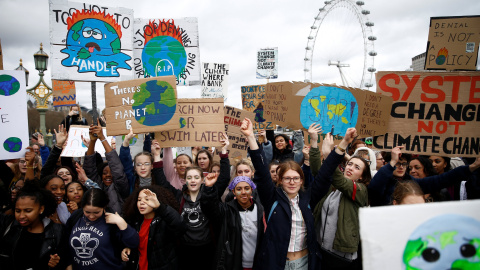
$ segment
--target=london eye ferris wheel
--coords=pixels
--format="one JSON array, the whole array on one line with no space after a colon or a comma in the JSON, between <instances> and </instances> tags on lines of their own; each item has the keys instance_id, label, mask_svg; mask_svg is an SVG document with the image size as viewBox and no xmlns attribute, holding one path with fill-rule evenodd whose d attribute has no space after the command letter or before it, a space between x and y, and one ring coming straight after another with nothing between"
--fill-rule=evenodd
<instances>
[{"instance_id":1,"label":"london eye ferris wheel","mask_svg":"<svg viewBox=\"0 0 480 270\"><path fill-rule=\"evenodd\" d=\"M373 87L375 82L374 77L376 70L374 64L374 60L377 53L374 49L374 43L377 38L373 35L372 30L374 23L367 18L371 11L364 8L364 1L344 0L324 1L324 6L320 8L312 26L311 27L305 52L304 65L305 82L330 83L352 87L367 89Z\"/></svg>"}]
</instances>

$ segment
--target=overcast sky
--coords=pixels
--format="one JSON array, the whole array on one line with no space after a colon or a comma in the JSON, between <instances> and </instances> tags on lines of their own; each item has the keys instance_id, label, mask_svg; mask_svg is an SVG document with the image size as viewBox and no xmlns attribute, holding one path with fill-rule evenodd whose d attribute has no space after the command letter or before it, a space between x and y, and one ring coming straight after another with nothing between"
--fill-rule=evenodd
<instances>
[{"instance_id":1,"label":"overcast sky","mask_svg":"<svg viewBox=\"0 0 480 270\"><path fill-rule=\"evenodd\" d=\"M279 77L276 81L303 81L305 50L310 30L319 9L324 6L323 1L303 0L294 1L278 0L273 1L257 0L230 1L224 0L178 0L174 1L158 0L104 0L86 2L108 7L120 6L133 9L135 18L169 18L198 17L199 26L200 61L230 64L229 93L228 105L241 108L240 86L266 83L266 80L256 79L256 51L263 47L278 47L279 57ZM425 51L427 42L430 17L476 15L480 14L480 0L400 0L396 1L376 0L365 0L364 9L369 10L368 19L376 25L372 29L377 39L374 44L375 50L378 54L375 58L375 68L379 71L405 71L411 66L411 58ZM44 44L44 50L50 54L49 26L49 8L47 0L0 0L0 36L3 53L4 69L11 70L17 68L21 57L25 66L30 72L29 87L33 86L38 80L38 73L34 68L33 55L38 50L40 41ZM316 66L327 59L334 60L337 55L350 54L361 58L362 49L361 38L361 29L352 13L347 10L339 11L328 15L320 28L323 32L321 37L317 37L313 61L314 82L332 83L339 79L330 78L322 82L320 68L329 69L325 62L321 68ZM77 83L77 98L81 105L91 108L90 83ZM200 86L179 87L179 97L200 97ZM105 103L102 83L97 83L98 108L102 109ZM358 72L358 67L345 68L347 77L355 77ZM46 73L46 80L51 87L51 62ZM344 33L352 39L344 42L336 33ZM330 67L334 74L338 73L334 67Z\"/></svg>"}]
</instances>

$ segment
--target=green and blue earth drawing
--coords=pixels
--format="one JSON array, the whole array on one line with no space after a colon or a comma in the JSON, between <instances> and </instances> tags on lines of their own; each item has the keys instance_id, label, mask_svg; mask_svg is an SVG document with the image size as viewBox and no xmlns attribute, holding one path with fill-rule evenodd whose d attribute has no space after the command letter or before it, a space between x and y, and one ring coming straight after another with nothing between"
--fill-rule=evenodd
<instances>
[{"instance_id":1,"label":"green and blue earth drawing","mask_svg":"<svg viewBox=\"0 0 480 270\"><path fill-rule=\"evenodd\" d=\"M410 236L403 253L403 262L407 270L446 269L460 269L467 270L480 269L480 221L468 216L453 214L446 214L431 219L418 226Z\"/></svg>"},{"instance_id":2,"label":"green and blue earth drawing","mask_svg":"<svg viewBox=\"0 0 480 270\"><path fill-rule=\"evenodd\" d=\"M78 21L68 30L66 40L66 48L60 51L69 56L61 61L62 65L68 67L78 66L78 73L95 72L96 77L119 77L117 69L122 68L127 70L131 70L131 66L126 63L132 58L126 54L121 52L121 42L119 34L111 25L101 20L92 18L89 18Z\"/></svg>"},{"instance_id":3,"label":"green and blue earth drawing","mask_svg":"<svg viewBox=\"0 0 480 270\"><path fill-rule=\"evenodd\" d=\"M138 135L135 135L134 137L129 140L129 146L131 146L135 145L138 139ZM126 135L122 135L122 143L124 140Z\"/></svg>"},{"instance_id":4,"label":"green and blue earth drawing","mask_svg":"<svg viewBox=\"0 0 480 270\"><path fill-rule=\"evenodd\" d=\"M0 75L0 95L5 96L10 96L15 94L20 89L20 85L19 81L15 78L9 75L3 74L4 75Z\"/></svg>"},{"instance_id":5,"label":"green and blue earth drawing","mask_svg":"<svg viewBox=\"0 0 480 270\"><path fill-rule=\"evenodd\" d=\"M151 126L156 126L165 124L170 121L176 112L177 100L175 93L175 89L169 83L164 81L150 80L140 85L140 91L133 94L134 103L132 105L132 109L139 112L135 117L136 121L142 125Z\"/></svg>"},{"instance_id":6,"label":"green and blue earth drawing","mask_svg":"<svg viewBox=\"0 0 480 270\"><path fill-rule=\"evenodd\" d=\"M319 86L311 90L302 101L300 111L300 120L304 128L308 129L311 124L320 124L324 134L331 132L333 126L334 128L333 135L338 135L343 136L348 128L356 126L358 115L358 104L355 98L351 92L347 90L335 87L327 86Z\"/></svg>"},{"instance_id":7,"label":"green and blue earth drawing","mask_svg":"<svg viewBox=\"0 0 480 270\"><path fill-rule=\"evenodd\" d=\"M10 137L6 139L3 144L4 149L8 152L14 153L15 152L19 152L22 148L22 141L20 138L14 137Z\"/></svg>"},{"instance_id":8,"label":"green and blue earth drawing","mask_svg":"<svg viewBox=\"0 0 480 270\"><path fill-rule=\"evenodd\" d=\"M152 77L174 75L177 77L184 72L187 61L187 55L184 46L175 38L168 36L156 36L147 42L142 52L142 58L143 68L145 72L145 77Z\"/></svg>"}]
</instances>

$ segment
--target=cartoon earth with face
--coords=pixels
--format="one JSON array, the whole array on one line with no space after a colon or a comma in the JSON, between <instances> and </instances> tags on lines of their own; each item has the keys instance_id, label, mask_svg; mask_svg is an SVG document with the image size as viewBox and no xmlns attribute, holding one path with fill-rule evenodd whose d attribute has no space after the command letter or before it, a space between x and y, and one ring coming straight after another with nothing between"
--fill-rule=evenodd
<instances>
[{"instance_id":1,"label":"cartoon earth with face","mask_svg":"<svg viewBox=\"0 0 480 270\"><path fill-rule=\"evenodd\" d=\"M131 70L131 67L125 62L131 59L131 57L121 52L121 27L117 24L112 15L107 15L103 12L77 10L72 16L67 19L68 30L66 40L66 48L60 51L70 56L62 60L62 65L69 67L77 66L80 73L89 72L95 72L97 77L119 77L117 69L121 68Z\"/></svg>"},{"instance_id":2,"label":"cartoon earth with face","mask_svg":"<svg viewBox=\"0 0 480 270\"><path fill-rule=\"evenodd\" d=\"M452 214L435 217L420 225L410 236L404 251L403 260L407 270L444 269L462 269L467 270L480 269L480 221L470 217Z\"/></svg>"}]
</instances>

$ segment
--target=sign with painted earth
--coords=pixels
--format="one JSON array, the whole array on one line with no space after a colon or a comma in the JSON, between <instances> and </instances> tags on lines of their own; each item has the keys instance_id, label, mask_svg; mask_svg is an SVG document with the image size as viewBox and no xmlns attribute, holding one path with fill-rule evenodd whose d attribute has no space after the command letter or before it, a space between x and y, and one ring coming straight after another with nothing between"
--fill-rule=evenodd
<instances>
[{"instance_id":1,"label":"sign with painted earth","mask_svg":"<svg viewBox=\"0 0 480 270\"><path fill-rule=\"evenodd\" d=\"M333 127L333 135L338 135L343 136L349 127L355 127L357 123L358 113L359 113L357 100L351 92L347 90L335 87L327 86L320 86L315 88L314 88L306 95L301 104L300 113L300 120L304 128L308 129L310 125L314 123L322 125L323 133L331 132Z\"/></svg>"},{"instance_id":2,"label":"sign with painted earth","mask_svg":"<svg viewBox=\"0 0 480 270\"><path fill-rule=\"evenodd\" d=\"M480 269L480 255L477 250L480 244L480 221L468 216L452 214L446 214L431 219L420 225L411 235L404 250L403 257L403 261L407 270L422 269Z\"/></svg>"},{"instance_id":3,"label":"sign with painted earth","mask_svg":"<svg viewBox=\"0 0 480 270\"><path fill-rule=\"evenodd\" d=\"M184 48L180 41L170 36L157 36L148 41L142 53L143 66L145 71L145 77L152 77L172 75L180 74L184 72L187 61L187 56Z\"/></svg>"},{"instance_id":4,"label":"sign with painted earth","mask_svg":"<svg viewBox=\"0 0 480 270\"><path fill-rule=\"evenodd\" d=\"M131 109L140 112L134 116L138 123L148 126L155 126L162 125L170 121L175 113L177 101L174 88L168 82L164 81L150 80L140 85L140 90L133 95L134 102ZM160 97L160 100L157 98Z\"/></svg>"}]
</instances>

